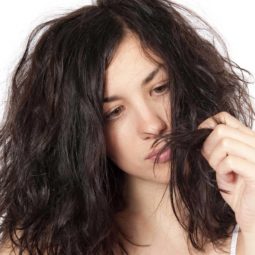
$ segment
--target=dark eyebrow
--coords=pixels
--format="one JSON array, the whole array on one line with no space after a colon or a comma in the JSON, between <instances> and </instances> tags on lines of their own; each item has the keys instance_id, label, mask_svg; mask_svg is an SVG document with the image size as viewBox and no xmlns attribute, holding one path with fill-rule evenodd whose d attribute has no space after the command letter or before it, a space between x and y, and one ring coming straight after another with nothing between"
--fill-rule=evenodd
<instances>
[{"instance_id":1,"label":"dark eyebrow","mask_svg":"<svg viewBox=\"0 0 255 255\"><path fill-rule=\"evenodd\" d=\"M162 65L158 65L153 71L149 73L147 77L145 77L142 81L141 86L143 86L149 83L155 76L159 71L161 69ZM103 103L109 103L114 101L122 99L120 98L122 97L115 95L114 95L110 97L106 97L103 99Z\"/></svg>"}]
</instances>

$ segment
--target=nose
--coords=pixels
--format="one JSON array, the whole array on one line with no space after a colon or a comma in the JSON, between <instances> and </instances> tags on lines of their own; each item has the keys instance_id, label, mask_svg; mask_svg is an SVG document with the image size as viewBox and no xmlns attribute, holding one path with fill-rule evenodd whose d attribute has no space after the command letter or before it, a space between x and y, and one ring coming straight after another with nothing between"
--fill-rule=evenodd
<instances>
[{"instance_id":1,"label":"nose","mask_svg":"<svg viewBox=\"0 0 255 255\"><path fill-rule=\"evenodd\" d=\"M157 136L162 134L167 130L168 126L167 122L164 119L164 113L163 109L150 109L147 105L147 107L140 108L139 114L137 116L137 128L140 135L142 139L151 139L151 138L155 139Z\"/></svg>"}]
</instances>

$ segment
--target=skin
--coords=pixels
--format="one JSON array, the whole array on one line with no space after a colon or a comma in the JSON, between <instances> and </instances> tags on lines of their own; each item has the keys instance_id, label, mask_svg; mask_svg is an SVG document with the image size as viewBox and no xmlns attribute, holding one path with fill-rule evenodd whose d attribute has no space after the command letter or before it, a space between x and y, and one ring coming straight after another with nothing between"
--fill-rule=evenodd
<instances>
[{"instance_id":1,"label":"skin","mask_svg":"<svg viewBox=\"0 0 255 255\"><path fill-rule=\"evenodd\" d=\"M153 63L145 58L140 56L142 53L136 40L131 36L122 43L106 73L106 78L105 97L118 95L124 99L104 104L104 112L107 113L116 110L109 121L108 119L105 136L107 140L108 150L108 154L115 163L128 174L139 178L143 180L161 183L167 183L169 177L166 164L161 166L156 172L156 177L147 169L152 167L152 161L144 159L151 150L152 143L158 134L167 132L169 129L169 116L168 103L169 92L167 88L160 88L168 79L167 75L161 67L152 80L144 85L141 85L144 78L157 68L157 64ZM161 147L162 145L157 146L157 148Z\"/></svg>"},{"instance_id":2,"label":"skin","mask_svg":"<svg viewBox=\"0 0 255 255\"><path fill-rule=\"evenodd\" d=\"M169 179L169 163L158 164L155 169L156 175L153 174L153 161L144 159L151 150L151 146L158 134L170 131L169 92L158 94L153 90L163 84L168 78L162 68L147 85L141 86L142 81L149 73L157 68L157 64L143 54L138 40L133 34L127 34L117 50L113 59L106 73L105 97L116 95L121 96L119 100L104 104L104 113L113 112L112 118L108 119L105 130L105 134L108 155L126 175L126 185L125 189L128 206L125 211L116 216L122 228L132 241L141 244L151 244L149 248L141 248L127 244L128 250L131 254L155 254L160 251L160 254L190 254L187 247L186 236L176 220L168 198L164 193ZM206 140L201 152L215 170L217 174L217 182L220 187L231 191L230 195L221 194L224 199L236 213L237 221L241 230L239 234L237 254L247 255L254 251L252 240L255 240L255 133L225 111L216 115L224 124L217 125L210 117L201 123L198 128L210 127L214 129ZM206 255L221 254L209 244L206 248ZM225 249L229 251L230 238L224 244ZM161 60L151 53L158 62ZM200 254L196 250L193 254Z\"/></svg>"}]
</instances>

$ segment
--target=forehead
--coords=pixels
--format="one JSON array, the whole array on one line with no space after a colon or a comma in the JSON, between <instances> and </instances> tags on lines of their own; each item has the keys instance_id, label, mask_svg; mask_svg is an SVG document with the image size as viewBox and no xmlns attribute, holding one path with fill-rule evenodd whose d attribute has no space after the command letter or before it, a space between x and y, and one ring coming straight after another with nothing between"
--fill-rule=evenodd
<instances>
[{"instance_id":1,"label":"forehead","mask_svg":"<svg viewBox=\"0 0 255 255\"><path fill-rule=\"evenodd\" d=\"M106 72L106 76L105 91L109 90L109 87L113 87L121 85L125 86L132 82L138 82L142 77L146 77L147 74L153 70L160 64L162 64L162 60L155 55L149 52L150 56L156 61L154 61L146 56L141 46L138 38L134 35L130 33L131 34L127 34L117 49L113 58ZM158 75L163 75L163 68L161 68Z\"/></svg>"}]
</instances>

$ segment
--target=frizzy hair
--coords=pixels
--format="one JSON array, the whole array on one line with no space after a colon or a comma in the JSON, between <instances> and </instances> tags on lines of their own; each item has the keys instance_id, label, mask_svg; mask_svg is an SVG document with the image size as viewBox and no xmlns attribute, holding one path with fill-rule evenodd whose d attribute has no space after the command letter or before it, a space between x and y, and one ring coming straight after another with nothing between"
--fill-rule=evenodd
<instances>
[{"instance_id":1,"label":"frizzy hair","mask_svg":"<svg viewBox=\"0 0 255 255\"><path fill-rule=\"evenodd\" d=\"M30 254L73 254L100 255L113 254L117 250L127 253L120 236L124 235L115 219L115 214L125 209L125 198L123 194L124 174L107 156L104 135L104 119L102 103L104 94L105 72L111 61L118 46L128 31L137 36L145 53L152 59L151 52L155 53L162 60L165 69L171 79L169 83L171 106L171 133L160 136L155 142L164 139L172 151L171 176L169 183L169 194L177 219L188 234L189 240L193 247L201 252L208 241L219 247L230 234L236 222L234 213L222 198L217 187L215 172L202 156L200 152L203 142L212 130L208 129L197 130L197 126L205 119L219 112L225 111L242 121L246 126L251 127L254 113L247 90L248 81L245 74L250 73L231 61L225 48L225 55L221 54L215 45L207 38L203 37L182 12L189 14L198 21L225 47L217 33L204 21L191 11L175 3L165 0L98 0L95 4L83 7L38 25L31 33L24 52L12 76L11 89L5 112L5 118L0 131L1 165L0 172L0 214L3 220L0 224L1 242L10 241L21 255L25 250ZM178 203L174 201L174 197L179 197Z\"/></svg>"}]
</instances>

